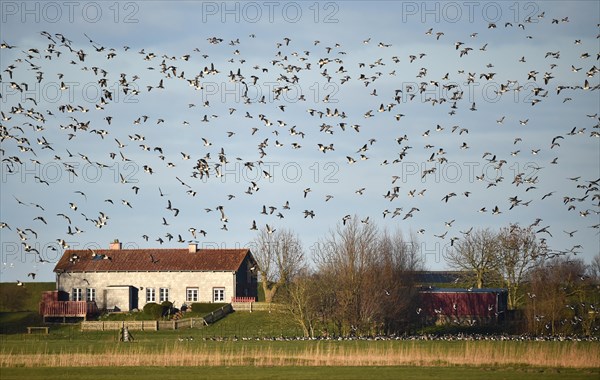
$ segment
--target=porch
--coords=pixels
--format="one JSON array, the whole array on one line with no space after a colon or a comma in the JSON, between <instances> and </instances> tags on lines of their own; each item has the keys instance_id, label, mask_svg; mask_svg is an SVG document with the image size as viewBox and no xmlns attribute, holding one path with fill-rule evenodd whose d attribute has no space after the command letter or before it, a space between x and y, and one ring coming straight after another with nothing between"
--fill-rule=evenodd
<instances>
[{"instance_id":1,"label":"porch","mask_svg":"<svg viewBox=\"0 0 600 380\"><path fill-rule=\"evenodd\" d=\"M67 318L82 318L86 321L88 316L98 314L98 309L95 301L42 301L40 304L40 308L39 312L43 317L44 324L47 320L47 318L61 318L65 323Z\"/></svg>"}]
</instances>

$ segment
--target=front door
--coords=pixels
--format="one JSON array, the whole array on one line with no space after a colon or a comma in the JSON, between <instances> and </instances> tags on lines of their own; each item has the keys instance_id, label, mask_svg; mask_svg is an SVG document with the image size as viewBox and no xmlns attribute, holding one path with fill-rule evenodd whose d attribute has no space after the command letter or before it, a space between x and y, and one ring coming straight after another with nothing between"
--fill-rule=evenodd
<instances>
[{"instance_id":1,"label":"front door","mask_svg":"<svg viewBox=\"0 0 600 380\"><path fill-rule=\"evenodd\" d=\"M138 297L139 289L135 287L131 286L130 289L130 309L128 310L138 309Z\"/></svg>"}]
</instances>

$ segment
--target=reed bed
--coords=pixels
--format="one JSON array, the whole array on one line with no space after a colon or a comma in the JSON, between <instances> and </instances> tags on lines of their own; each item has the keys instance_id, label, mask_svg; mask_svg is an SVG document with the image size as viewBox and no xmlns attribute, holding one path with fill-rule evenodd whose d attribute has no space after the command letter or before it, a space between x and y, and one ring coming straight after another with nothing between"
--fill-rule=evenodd
<instances>
[{"instance_id":1,"label":"reed bed","mask_svg":"<svg viewBox=\"0 0 600 380\"><path fill-rule=\"evenodd\" d=\"M33 353L22 353L17 350L0 350L0 367L54 367L182 366L416 366L505 366L509 365L563 368L600 368L600 344L573 342L430 342L426 344L415 342L372 342L367 345L346 345L331 343L315 342L284 347L276 342L264 345L238 345L234 343L218 346L200 343L194 346L167 343L160 349L121 344L99 351L91 349L50 353L43 350Z\"/></svg>"}]
</instances>

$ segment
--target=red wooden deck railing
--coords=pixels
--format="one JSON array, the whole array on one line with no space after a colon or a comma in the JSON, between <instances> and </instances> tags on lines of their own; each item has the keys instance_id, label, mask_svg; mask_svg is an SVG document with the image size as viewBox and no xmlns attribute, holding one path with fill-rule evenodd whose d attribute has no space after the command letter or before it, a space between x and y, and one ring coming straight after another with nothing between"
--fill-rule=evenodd
<instances>
[{"instance_id":1,"label":"red wooden deck railing","mask_svg":"<svg viewBox=\"0 0 600 380\"><path fill-rule=\"evenodd\" d=\"M256 301L255 297L232 297L232 301L230 302L256 302Z\"/></svg>"},{"instance_id":2,"label":"red wooden deck railing","mask_svg":"<svg viewBox=\"0 0 600 380\"><path fill-rule=\"evenodd\" d=\"M60 317L86 317L87 315L97 313L98 310L95 302L79 301L49 301L49 302L40 302L40 314L45 317L49 316L51 317L55 316Z\"/></svg>"}]
</instances>

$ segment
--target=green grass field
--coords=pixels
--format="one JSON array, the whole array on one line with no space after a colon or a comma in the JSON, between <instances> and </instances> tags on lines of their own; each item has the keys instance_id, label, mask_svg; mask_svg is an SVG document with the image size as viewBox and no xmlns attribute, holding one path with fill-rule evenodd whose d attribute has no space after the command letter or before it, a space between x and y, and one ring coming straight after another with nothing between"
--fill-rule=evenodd
<instances>
[{"instance_id":1,"label":"green grass field","mask_svg":"<svg viewBox=\"0 0 600 380\"><path fill-rule=\"evenodd\" d=\"M234 340L218 340L206 339L201 329L150 331L132 331L135 341L131 343L118 342L118 331L81 332L74 325L53 329L51 334L13 334L0 336L0 367L29 367L128 366L134 363L140 366L258 366L262 367L283 366L340 366L355 365L371 367L378 366L427 366L504 367L508 366L538 368L600 368L600 342L590 342L440 341L340 341L334 340L322 341Z\"/></svg>"},{"instance_id":2,"label":"green grass field","mask_svg":"<svg viewBox=\"0 0 600 380\"><path fill-rule=\"evenodd\" d=\"M146 380L191 378L208 379L312 379L317 378L340 379L487 379L596 379L600 377L600 342L574 342L408 341L298 341L256 340L252 338L258 337L301 336L301 331L289 316L281 312L236 312L209 326L191 329L151 331L131 331L135 339L132 343L118 342L118 331L105 331L81 332L78 325L50 325L49 335L38 333L29 335L24 332L26 326L41 326L41 319L36 313L38 301L35 295L55 285L51 283L32 286L26 283L28 299L23 302L23 311L14 312L0 307L0 379L94 379L115 376ZM0 284L11 291L15 284Z\"/></svg>"},{"instance_id":3,"label":"green grass field","mask_svg":"<svg viewBox=\"0 0 600 380\"><path fill-rule=\"evenodd\" d=\"M235 380L248 379L314 379L323 378L335 380L360 380L365 379L394 380L398 379L411 380L440 379L480 380L484 378L488 380L517 379L524 378L532 380L566 380L597 379L600 374L598 370L567 370L545 369L515 368L475 368L453 367L203 367L199 368L181 367L123 367L115 368L90 367L82 368L2 368L2 380L25 379L35 380L66 379L95 380L99 378L118 378L156 380L221 379Z\"/></svg>"}]
</instances>

